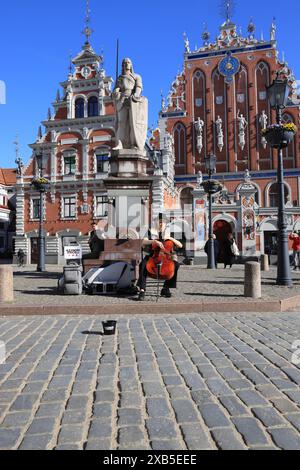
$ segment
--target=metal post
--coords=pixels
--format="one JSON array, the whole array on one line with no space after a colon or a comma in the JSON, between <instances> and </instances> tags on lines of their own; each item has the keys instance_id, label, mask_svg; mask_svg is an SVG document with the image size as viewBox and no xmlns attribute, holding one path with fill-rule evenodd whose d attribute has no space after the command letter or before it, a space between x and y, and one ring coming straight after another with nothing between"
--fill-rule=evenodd
<instances>
[{"instance_id":1,"label":"metal post","mask_svg":"<svg viewBox=\"0 0 300 470\"><path fill-rule=\"evenodd\" d=\"M210 269L216 269L215 257L214 244L213 232L212 207L212 197L213 195L211 191L209 191L209 235L208 256L208 264L207 268ZM211 180L211 175L209 175L209 176Z\"/></svg>"},{"instance_id":2,"label":"metal post","mask_svg":"<svg viewBox=\"0 0 300 470\"><path fill-rule=\"evenodd\" d=\"M37 269L38 272L44 272L46 271L45 266L45 243L44 222L44 214L43 207L44 197L43 199L44 192L40 190L40 211L39 232L39 257Z\"/></svg>"},{"instance_id":3,"label":"metal post","mask_svg":"<svg viewBox=\"0 0 300 470\"><path fill-rule=\"evenodd\" d=\"M278 222L278 262L277 281L277 285L292 287L293 283L292 284L290 265L288 242L287 223L285 207L285 190L283 170L283 151L280 147L278 150ZM282 120L282 112L280 108L277 108L277 113L276 118L277 124L281 124Z\"/></svg>"}]
</instances>

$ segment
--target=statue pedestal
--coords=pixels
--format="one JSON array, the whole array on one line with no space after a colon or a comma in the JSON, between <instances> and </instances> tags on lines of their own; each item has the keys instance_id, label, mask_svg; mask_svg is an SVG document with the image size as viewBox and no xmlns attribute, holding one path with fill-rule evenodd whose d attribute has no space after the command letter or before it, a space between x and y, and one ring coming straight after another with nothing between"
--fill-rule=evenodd
<instances>
[{"instance_id":1,"label":"statue pedestal","mask_svg":"<svg viewBox=\"0 0 300 470\"><path fill-rule=\"evenodd\" d=\"M147 176L147 166L148 158L140 150L130 149L122 149L120 150L114 150L110 159L110 172L109 176L113 177L124 178L134 178Z\"/></svg>"}]
</instances>

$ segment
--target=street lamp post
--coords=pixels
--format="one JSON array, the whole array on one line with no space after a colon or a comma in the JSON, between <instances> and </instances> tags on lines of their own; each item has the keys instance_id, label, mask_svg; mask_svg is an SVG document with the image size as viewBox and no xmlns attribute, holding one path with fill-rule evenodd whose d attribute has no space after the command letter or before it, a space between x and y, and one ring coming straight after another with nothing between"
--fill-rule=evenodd
<instances>
[{"instance_id":1,"label":"street lamp post","mask_svg":"<svg viewBox=\"0 0 300 470\"><path fill-rule=\"evenodd\" d=\"M283 167L283 144L278 147L278 170L277 174L278 186L278 258L277 285L292 287L288 242L287 223L285 205L285 191ZM268 98L272 109L276 109L276 122L279 127L282 123L282 111L286 106L290 90L288 85L287 80L282 80L276 77L271 86L267 87Z\"/></svg>"},{"instance_id":2,"label":"street lamp post","mask_svg":"<svg viewBox=\"0 0 300 470\"><path fill-rule=\"evenodd\" d=\"M46 272L45 263L45 243L44 220L44 197L45 189L41 186L39 190L40 194L39 218L39 253L37 269L38 272ZM35 155L37 164L39 171L39 177L42 178L43 176L43 154L41 150L38 150Z\"/></svg>"},{"instance_id":3,"label":"street lamp post","mask_svg":"<svg viewBox=\"0 0 300 470\"><path fill-rule=\"evenodd\" d=\"M216 193L212 180L212 176L216 171L216 157L214 154L210 154L205 157L205 167L209 177L208 184L203 183L204 188L208 195L209 201L209 234L208 253L207 251L208 257L208 262L207 269L216 269L216 265L214 245L213 229L212 208L212 196Z\"/></svg>"}]
</instances>

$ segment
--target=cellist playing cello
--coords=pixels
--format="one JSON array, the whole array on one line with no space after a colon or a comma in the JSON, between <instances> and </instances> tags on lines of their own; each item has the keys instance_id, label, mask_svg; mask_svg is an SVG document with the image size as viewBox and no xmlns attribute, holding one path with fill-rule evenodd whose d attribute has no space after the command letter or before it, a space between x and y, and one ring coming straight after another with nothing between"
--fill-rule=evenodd
<instances>
[{"instance_id":1,"label":"cellist playing cello","mask_svg":"<svg viewBox=\"0 0 300 470\"><path fill-rule=\"evenodd\" d=\"M136 286L139 288L139 292L138 301L144 301L145 297L147 277L157 278L150 271L150 266L155 258L157 251L161 253L162 258L165 259L164 263L173 265L170 270L172 277L165 280L163 288L161 291L161 296L167 298L171 298L172 295L170 289L175 289L177 286L177 276L180 265L177 260L175 249L181 249L183 245L178 241L171 237L166 229L166 225L162 218L162 214L160 214L158 232L151 232L150 237L154 239L145 238L142 245L143 249L147 254L144 258L140 266L139 273L139 278ZM159 269L163 266L158 266L157 279L161 280Z\"/></svg>"}]
</instances>

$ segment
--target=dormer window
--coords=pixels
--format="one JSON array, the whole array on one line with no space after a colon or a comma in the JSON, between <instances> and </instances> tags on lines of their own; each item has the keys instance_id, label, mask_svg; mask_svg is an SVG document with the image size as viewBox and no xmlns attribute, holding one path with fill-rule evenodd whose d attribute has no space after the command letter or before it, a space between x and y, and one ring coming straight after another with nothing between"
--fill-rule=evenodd
<instances>
[{"instance_id":1,"label":"dormer window","mask_svg":"<svg viewBox=\"0 0 300 470\"><path fill-rule=\"evenodd\" d=\"M75 118L84 118L84 113L85 103L83 98L78 98L75 103Z\"/></svg>"},{"instance_id":2,"label":"dormer window","mask_svg":"<svg viewBox=\"0 0 300 470\"><path fill-rule=\"evenodd\" d=\"M88 101L88 116L91 117L98 116L99 114L99 106L97 97L93 96L95 97L91 97Z\"/></svg>"}]
</instances>

